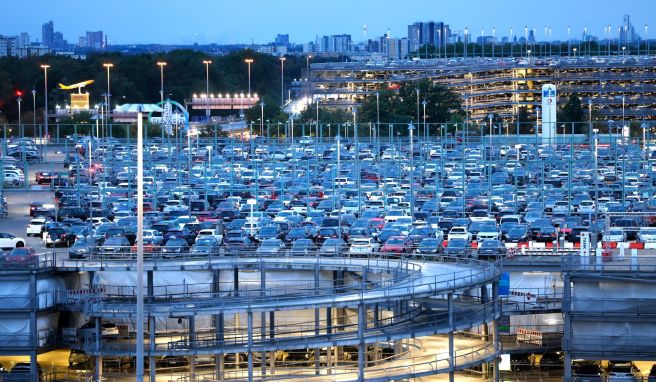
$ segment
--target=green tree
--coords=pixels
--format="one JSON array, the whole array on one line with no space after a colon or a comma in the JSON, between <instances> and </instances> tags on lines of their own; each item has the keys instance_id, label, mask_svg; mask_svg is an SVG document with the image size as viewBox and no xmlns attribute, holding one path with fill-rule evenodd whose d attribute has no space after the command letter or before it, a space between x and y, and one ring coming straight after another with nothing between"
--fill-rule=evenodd
<instances>
[{"instance_id":1,"label":"green tree","mask_svg":"<svg viewBox=\"0 0 656 382\"><path fill-rule=\"evenodd\" d=\"M425 110L426 124L436 124L448 122L454 119L454 115L464 115L461 97L443 85L434 83L428 80L423 80L417 83L402 83L398 91L386 90L379 92L378 101L375 95L369 96L362 104L358 112L360 121L371 122L377 122L378 107L380 111L380 123L395 123L424 122L424 100L426 104ZM417 89L419 89L419 121L417 121Z\"/></svg>"},{"instance_id":2,"label":"green tree","mask_svg":"<svg viewBox=\"0 0 656 382\"><path fill-rule=\"evenodd\" d=\"M580 98L576 94L572 94L569 98L566 104L559 110L558 115L558 121L563 122L571 122L576 123L584 121L584 112Z\"/></svg>"}]
</instances>

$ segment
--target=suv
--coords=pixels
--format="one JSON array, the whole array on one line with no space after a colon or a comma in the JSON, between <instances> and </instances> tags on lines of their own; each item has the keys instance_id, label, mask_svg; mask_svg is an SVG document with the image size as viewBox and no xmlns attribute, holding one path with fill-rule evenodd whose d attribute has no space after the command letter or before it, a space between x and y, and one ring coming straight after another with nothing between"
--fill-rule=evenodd
<instances>
[{"instance_id":1,"label":"suv","mask_svg":"<svg viewBox=\"0 0 656 382\"><path fill-rule=\"evenodd\" d=\"M607 379L608 382L625 381L636 381L636 382L641 380L641 375L639 369L632 363L619 363L613 365L608 374Z\"/></svg>"}]
</instances>

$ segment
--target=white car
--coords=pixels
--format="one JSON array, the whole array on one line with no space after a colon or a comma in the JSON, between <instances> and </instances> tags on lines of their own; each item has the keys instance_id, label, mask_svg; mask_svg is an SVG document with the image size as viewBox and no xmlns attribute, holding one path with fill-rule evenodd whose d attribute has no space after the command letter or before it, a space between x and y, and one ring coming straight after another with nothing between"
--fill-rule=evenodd
<instances>
[{"instance_id":1,"label":"white car","mask_svg":"<svg viewBox=\"0 0 656 382\"><path fill-rule=\"evenodd\" d=\"M579 203L579 205L576 211L580 214L594 214L595 212L595 205L594 201L590 200L584 200Z\"/></svg>"},{"instance_id":2,"label":"white car","mask_svg":"<svg viewBox=\"0 0 656 382\"><path fill-rule=\"evenodd\" d=\"M163 236L160 231L156 230L148 229L147 230L143 230L143 238L145 243L149 242L156 245L160 245L162 244L164 239Z\"/></svg>"},{"instance_id":3,"label":"white car","mask_svg":"<svg viewBox=\"0 0 656 382\"><path fill-rule=\"evenodd\" d=\"M198 233L196 239L197 243L200 239L208 237L213 237L220 245L223 241L223 235L220 230L216 229L201 229Z\"/></svg>"},{"instance_id":4,"label":"white car","mask_svg":"<svg viewBox=\"0 0 656 382\"><path fill-rule=\"evenodd\" d=\"M4 250L14 249L13 248L25 246L25 239L14 236L8 233L0 233L0 248Z\"/></svg>"},{"instance_id":5,"label":"white car","mask_svg":"<svg viewBox=\"0 0 656 382\"><path fill-rule=\"evenodd\" d=\"M348 253L352 255L356 254L367 255L377 252L380 250L379 244L372 238L354 238L350 246Z\"/></svg>"},{"instance_id":6,"label":"white car","mask_svg":"<svg viewBox=\"0 0 656 382\"><path fill-rule=\"evenodd\" d=\"M466 227L452 227L447 236L447 240L450 241L454 239L463 239L469 241L473 240L472 239L472 234L468 231Z\"/></svg>"},{"instance_id":7,"label":"white car","mask_svg":"<svg viewBox=\"0 0 656 382\"><path fill-rule=\"evenodd\" d=\"M43 225L47 222L45 218L33 218L27 225L26 232L26 236L40 236Z\"/></svg>"}]
</instances>

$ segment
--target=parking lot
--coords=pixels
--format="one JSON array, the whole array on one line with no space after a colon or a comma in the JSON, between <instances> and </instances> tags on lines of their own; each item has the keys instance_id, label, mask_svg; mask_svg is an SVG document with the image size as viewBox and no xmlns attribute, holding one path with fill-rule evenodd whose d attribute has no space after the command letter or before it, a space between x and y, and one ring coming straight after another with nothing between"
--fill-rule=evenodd
<instances>
[{"instance_id":1,"label":"parking lot","mask_svg":"<svg viewBox=\"0 0 656 382\"><path fill-rule=\"evenodd\" d=\"M653 195L652 147L620 143L594 149L585 144L538 145L527 143L491 146L476 138L435 140L425 139L381 141L358 139L322 140L304 136L295 141L255 139L242 141L233 137L185 143L151 138L144 147L144 248L147 260L174 260L183 262L225 256L254 257L289 256L436 259L441 256L497 261L510 266L561 266L561 255L576 254L580 246L597 242L607 264L629 264L630 251L635 248L643 256L652 254L656 243L656 202ZM29 162L25 176L29 184L6 184L7 218L0 218L0 232L26 239L24 244L40 253L56 251L58 260L72 258L71 267L89 261L134 261L136 249L136 149L134 142L78 137L63 145L45 147L43 159ZM41 219L34 236L26 237L26 227L32 218ZM24 163L4 167L12 171L25 170Z\"/></svg>"}]
</instances>

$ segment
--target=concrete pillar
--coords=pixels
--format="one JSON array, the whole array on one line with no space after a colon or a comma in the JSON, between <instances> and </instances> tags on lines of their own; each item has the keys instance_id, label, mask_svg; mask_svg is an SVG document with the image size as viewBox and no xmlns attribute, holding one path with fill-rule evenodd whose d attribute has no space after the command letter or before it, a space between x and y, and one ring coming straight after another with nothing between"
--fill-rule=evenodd
<instances>
[{"instance_id":1,"label":"concrete pillar","mask_svg":"<svg viewBox=\"0 0 656 382\"><path fill-rule=\"evenodd\" d=\"M481 298L481 303L484 304L488 303L489 299L487 285L483 285L480 290ZM487 342L489 339L489 327L486 321L481 327L482 335L482 340ZM490 371L488 362L482 365L482 369L484 378L489 378Z\"/></svg>"},{"instance_id":2,"label":"concrete pillar","mask_svg":"<svg viewBox=\"0 0 656 382\"><path fill-rule=\"evenodd\" d=\"M333 307L327 307L326 310L326 333L329 338L333 331L332 311ZM328 375L332 373L333 348L329 345L327 348L327 367Z\"/></svg>"},{"instance_id":3,"label":"concrete pillar","mask_svg":"<svg viewBox=\"0 0 656 382\"><path fill-rule=\"evenodd\" d=\"M314 273L314 284L315 294L318 295L320 286L320 271L319 264L315 262ZM320 308L315 308L314 311L315 316L314 329L314 333L317 338L320 334ZM314 351L315 353L315 362L314 360L315 368L315 374L318 375L320 374L320 347L315 347Z\"/></svg>"},{"instance_id":4,"label":"concrete pillar","mask_svg":"<svg viewBox=\"0 0 656 382\"><path fill-rule=\"evenodd\" d=\"M365 306L362 302L358 306L358 338L359 342L358 349L358 382L365 382L364 373L366 353L366 347L364 339L364 332L366 325Z\"/></svg>"},{"instance_id":5,"label":"concrete pillar","mask_svg":"<svg viewBox=\"0 0 656 382\"><path fill-rule=\"evenodd\" d=\"M376 327L380 326L380 315L379 304L375 303L373 307L373 323L374 327ZM378 342L377 341L374 345L374 361L379 361L380 359L380 346Z\"/></svg>"},{"instance_id":6,"label":"concrete pillar","mask_svg":"<svg viewBox=\"0 0 656 382\"><path fill-rule=\"evenodd\" d=\"M215 339L218 346L223 347L224 336L225 330L224 313L220 313L213 316L215 332ZM215 378L220 381L224 381L224 370L225 362L224 364L225 357L223 351L219 354L215 354ZM219 298L220 288L220 270L213 270L212 290L214 298Z\"/></svg>"},{"instance_id":7,"label":"concrete pillar","mask_svg":"<svg viewBox=\"0 0 656 382\"><path fill-rule=\"evenodd\" d=\"M150 346L149 347L150 354L149 355L149 375L150 381L156 381L156 363L155 358L152 354L154 353L155 348L156 336L155 317L151 316L148 316L148 325ZM152 302L154 299L154 273L151 269L147 273L147 301Z\"/></svg>"},{"instance_id":8,"label":"concrete pillar","mask_svg":"<svg viewBox=\"0 0 656 382\"><path fill-rule=\"evenodd\" d=\"M189 340L193 347L194 345L195 347L196 333L195 316L191 315L193 316L189 316ZM191 355L189 358L190 373L192 377L195 375L195 364L196 362L195 355Z\"/></svg>"},{"instance_id":9,"label":"concrete pillar","mask_svg":"<svg viewBox=\"0 0 656 382\"><path fill-rule=\"evenodd\" d=\"M100 317L94 317L95 323L94 333L95 345L95 349L97 353L100 352L101 346L101 321ZM102 381L102 356L96 356L95 359L96 367L94 377L96 381Z\"/></svg>"},{"instance_id":10,"label":"concrete pillar","mask_svg":"<svg viewBox=\"0 0 656 382\"><path fill-rule=\"evenodd\" d=\"M275 337L275 313L276 312L273 311L269 312L269 338L272 339ZM272 376L275 372L275 358L276 352L271 350L270 355L270 373Z\"/></svg>"},{"instance_id":11,"label":"concrete pillar","mask_svg":"<svg viewBox=\"0 0 656 382\"><path fill-rule=\"evenodd\" d=\"M263 260L260 264L260 295L265 297L266 281L266 269L264 268L264 264ZM266 339L267 328L266 323L266 312L262 311L260 319L261 319L261 339L263 343ZM267 366L266 361L266 352L262 351L261 354L261 375L263 378L266 374L266 370Z\"/></svg>"},{"instance_id":12,"label":"concrete pillar","mask_svg":"<svg viewBox=\"0 0 656 382\"><path fill-rule=\"evenodd\" d=\"M454 336L454 317L453 294L448 292L448 316L449 326L448 341L449 363L449 382L455 382L455 369L454 371L455 363Z\"/></svg>"},{"instance_id":13,"label":"concrete pillar","mask_svg":"<svg viewBox=\"0 0 656 382\"><path fill-rule=\"evenodd\" d=\"M252 311L248 311L247 316L247 355L248 361L247 359L248 365L248 381L253 381L253 354L252 350L253 342L253 315Z\"/></svg>"},{"instance_id":14,"label":"concrete pillar","mask_svg":"<svg viewBox=\"0 0 656 382\"><path fill-rule=\"evenodd\" d=\"M37 365L38 367L37 360L37 354L36 349L34 349L30 351L30 366L31 380L34 382L40 382L40 380ZM10 378L5 378L8 379Z\"/></svg>"},{"instance_id":15,"label":"concrete pillar","mask_svg":"<svg viewBox=\"0 0 656 382\"><path fill-rule=\"evenodd\" d=\"M564 364L564 381L570 382L572 378L572 371L571 364L572 358L569 349L571 341L571 337L572 333L571 328L571 301L572 303L571 279L568 274L564 273L563 276L563 296L562 301L563 323L563 350L565 355Z\"/></svg>"},{"instance_id":16,"label":"concrete pillar","mask_svg":"<svg viewBox=\"0 0 656 382\"><path fill-rule=\"evenodd\" d=\"M497 352L501 350L499 333L499 326L497 320L492 320L493 334L493 344L494 348ZM492 299L494 303L496 308L500 308L499 293L499 282L495 280L492 284ZM494 381L499 382L500 378L499 363L499 357L495 357L493 362L494 372Z\"/></svg>"}]
</instances>

